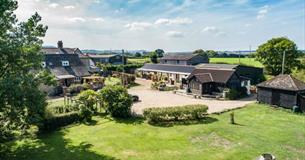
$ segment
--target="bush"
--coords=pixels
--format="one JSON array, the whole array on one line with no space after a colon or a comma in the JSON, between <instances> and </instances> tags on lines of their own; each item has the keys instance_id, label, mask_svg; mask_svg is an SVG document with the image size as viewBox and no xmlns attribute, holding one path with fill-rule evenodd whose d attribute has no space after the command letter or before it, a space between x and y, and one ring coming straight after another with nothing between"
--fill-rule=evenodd
<instances>
[{"instance_id":1,"label":"bush","mask_svg":"<svg viewBox=\"0 0 305 160\"><path fill-rule=\"evenodd\" d=\"M69 105L56 106L52 107L47 107L47 113L56 114L62 114L66 113L79 111L79 109L77 105L73 105L69 104Z\"/></svg>"},{"instance_id":2,"label":"bush","mask_svg":"<svg viewBox=\"0 0 305 160\"><path fill-rule=\"evenodd\" d=\"M77 103L79 106L81 115L82 115L84 120L89 121L87 120L91 120L92 115L97 112L97 105L100 100L98 93L92 90L88 90L81 92L77 97Z\"/></svg>"},{"instance_id":3,"label":"bush","mask_svg":"<svg viewBox=\"0 0 305 160\"><path fill-rule=\"evenodd\" d=\"M125 118L130 116L131 115L131 111L132 99L129 95L126 89L122 86L106 86L99 92L101 97L103 101L104 106L106 111L111 114L111 116L119 118Z\"/></svg>"},{"instance_id":4,"label":"bush","mask_svg":"<svg viewBox=\"0 0 305 160\"><path fill-rule=\"evenodd\" d=\"M207 106L198 104L199 105L191 105L181 106L162 108L149 108L144 110L144 115L148 120L148 122L152 123L156 123L174 121L193 120L200 119L204 117L207 113L208 108Z\"/></svg>"},{"instance_id":5,"label":"bush","mask_svg":"<svg viewBox=\"0 0 305 160\"><path fill-rule=\"evenodd\" d=\"M62 114L58 115L48 118L45 119L43 124L43 128L40 128L44 131L49 131L54 130L61 127L77 122L80 120L80 116L79 116L78 112L72 112L70 113Z\"/></svg>"},{"instance_id":6,"label":"bush","mask_svg":"<svg viewBox=\"0 0 305 160\"><path fill-rule=\"evenodd\" d=\"M247 94L247 88L245 87L240 87L242 88L234 89L230 89L228 93L227 94L227 98L230 100L234 100L242 98L246 96Z\"/></svg>"}]
</instances>

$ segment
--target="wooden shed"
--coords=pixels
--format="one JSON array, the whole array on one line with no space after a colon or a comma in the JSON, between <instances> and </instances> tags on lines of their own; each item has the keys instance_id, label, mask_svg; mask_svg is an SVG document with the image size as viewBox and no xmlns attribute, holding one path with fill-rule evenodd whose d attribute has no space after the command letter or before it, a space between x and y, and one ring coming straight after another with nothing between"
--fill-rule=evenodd
<instances>
[{"instance_id":1,"label":"wooden shed","mask_svg":"<svg viewBox=\"0 0 305 160\"><path fill-rule=\"evenodd\" d=\"M294 106L299 106L304 113L305 109L305 83L297 79L296 79L290 75L279 75L270 80L261 83L257 85L257 100L262 103L266 103L268 104L275 105L287 108L291 108Z\"/></svg>"}]
</instances>

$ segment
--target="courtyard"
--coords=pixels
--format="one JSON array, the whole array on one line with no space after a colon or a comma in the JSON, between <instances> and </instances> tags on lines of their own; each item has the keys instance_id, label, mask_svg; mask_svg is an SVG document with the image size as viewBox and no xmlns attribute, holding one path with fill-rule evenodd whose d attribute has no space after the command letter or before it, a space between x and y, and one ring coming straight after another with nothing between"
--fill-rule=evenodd
<instances>
[{"instance_id":1,"label":"courtyard","mask_svg":"<svg viewBox=\"0 0 305 160\"><path fill-rule=\"evenodd\" d=\"M136 83L140 84L139 85L135 87L130 88L128 91L129 93L134 95L138 95L140 100L139 102L133 104L132 109L133 112L137 114L142 114L144 109L146 108L157 107L166 107L179 106L193 104L204 104L208 106L209 108L208 113L212 113L219 112L230 109L239 108L256 101L256 99L255 95L239 100L233 100L235 101L227 100L218 100L210 98L202 99L196 99L191 96L182 95L178 94L174 94L173 92L167 91L160 91L152 90L150 87L151 81L149 80L140 79L136 79Z\"/></svg>"}]
</instances>

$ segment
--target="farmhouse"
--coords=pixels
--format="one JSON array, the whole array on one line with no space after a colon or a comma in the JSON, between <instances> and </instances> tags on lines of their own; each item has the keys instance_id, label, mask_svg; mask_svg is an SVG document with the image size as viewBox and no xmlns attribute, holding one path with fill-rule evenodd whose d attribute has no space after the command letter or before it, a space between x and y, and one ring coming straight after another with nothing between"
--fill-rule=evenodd
<instances>
[{"instance_id":1,"label":"farmhouse","mask_svg":"<svg viewBox=\"0 0 305 160\"><path fill-rule=\"evenodd\" d=\"M247 93L250 94L250 80L247 78L239 76L235 70L231 69L219 69L215 68L205 69L199 69L197 68L189 75L187 79L188 85L188 92L197 95L204 96L208 96L212 95L217 96L223 96L223 93L226 88L233 89L237 89L242 87L246 87L247 89Z\"/></svg>"},{"instance_id":2,"label":"farmhouse","mask_svg":"<svg viewBox=\"0 0 305 160\"><path fill-rule=\"evenodd\" d=\"M68 86L72 83L77 82L81 82L83 77L91 75L90 74L86 67L81 61L78 55L82 52L77 48L65 48L63 47L63 43L62 41L58 41L58 46L57 48L53 47L48 47L42 48L42 52L44 53L44 59L42 63L42 66L47 69L49 69L51 73L55 76L62 86Z\"/></svg>"},{"instance_id":3,"label":"farmhouse","mask_svg":"<svg viewBox=\"0 0 305 160\"><path fill-rule=\"evenodd\" d=\"M233 70L240 76L248 78L251 80L251 84L257 84L261 82L262 81L263 73L263 69L261 68L246 66L239 65L223 64L199 64L195 67L201 69L209 69L226 70Z\"/></svg>"},{"instance_id":4,"label":"farmhouse","mask_svg":"<svg viewBox=\"0 0 305 160\"><path fill-rule=\"evenodd\" d=\"M187 53L169 53L160 59L160 63L163 64L183 65L196 65L202 63L209 63L209 59L208 57L204 57L197 54Z\"/></svg>"},{"instance_id":5,"label":"farmhouse","mask_svg":"<svg viewBox=\"0 0 305 160\"><path fill-rule=\"evenodd\" d=\"M145 78L149 78L154 75L158 77L166 77L169 83L173 85L176 83L179 83L186 82L186 79L191 73L195 68L194 66L182 65L161 64L145 64L143 67L138 69L137 72L140 73L141 77Z\"/></svg>"},{"instance_id":6,"label":"farmhouse","mask_svg":"<svg viewBox=\"0 0 305 160\"><path fill-rule=\"evenodd\" d=\"M279 75L272 79L261 83L257 85L257 100L262 103L266 103L268 104L275 105L287 108L291 108L294 106L299 106L304 113L305 109L305 84L301 81L296 79L290 75Z\"/></svg>"}]
</instances>

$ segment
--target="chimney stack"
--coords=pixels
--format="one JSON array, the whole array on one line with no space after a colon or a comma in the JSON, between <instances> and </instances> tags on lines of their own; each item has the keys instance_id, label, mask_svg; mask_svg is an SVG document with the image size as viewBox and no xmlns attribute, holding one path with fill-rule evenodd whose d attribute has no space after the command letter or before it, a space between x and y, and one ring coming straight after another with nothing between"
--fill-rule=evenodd
<instances>
[{"instance_id":1,"label":"chimney stack","mask_svg":"<svg viewBox=\"0 0 305 160\"><path fill-rule=\"evenodd\" d=\"M59 49L63 49L63 42L62 41L58 41L57 45Z\"/></svg>"}]
</instances>

